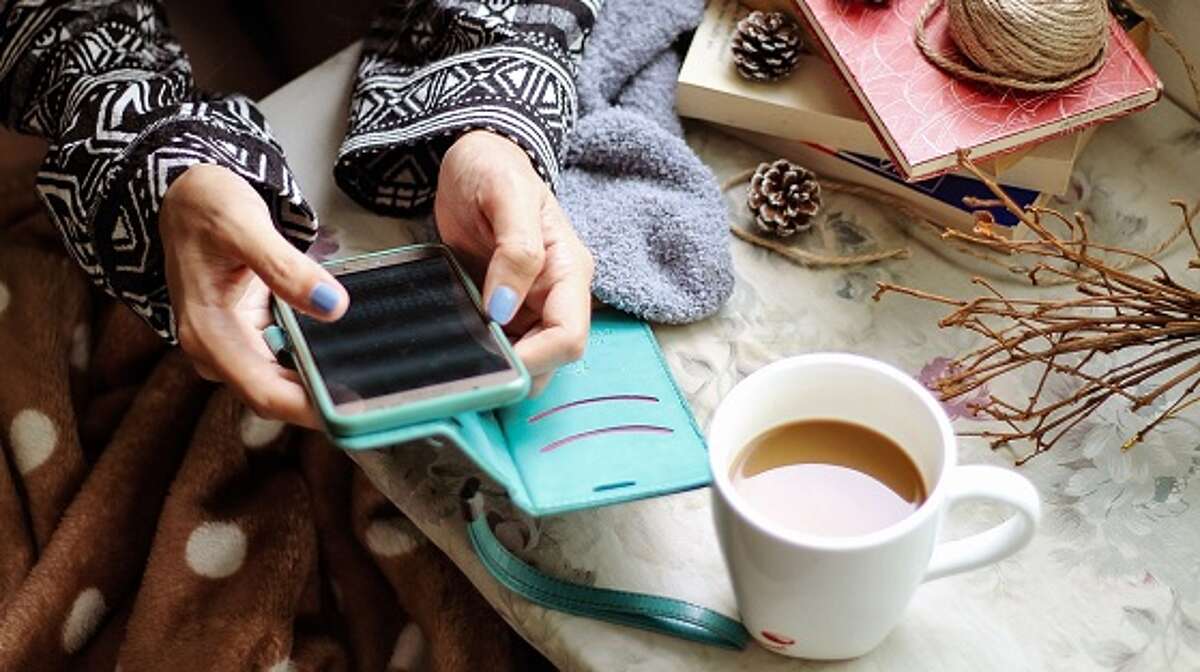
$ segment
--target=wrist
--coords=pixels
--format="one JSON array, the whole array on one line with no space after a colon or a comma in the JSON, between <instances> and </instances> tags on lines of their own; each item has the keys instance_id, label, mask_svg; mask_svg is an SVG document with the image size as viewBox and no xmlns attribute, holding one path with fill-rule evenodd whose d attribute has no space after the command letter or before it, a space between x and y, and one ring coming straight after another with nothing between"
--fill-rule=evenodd
<instances>
[{"instance_id":1,"label":"wrist","mask_svg":"<svg viewBox=\"0 0 1200 672\"><path fill-rule=\"evenodd\" d=\"M228 220L238 221L237 210L248 204L265 208L261 198L245 179L226 167L214 164L198 163L187 168L173 179L163 197L159 215L160 228L177 228L182 225Z\"/></svg>"},{"instance_id":2,"label":"wrist","mask_svg":"<svg viewBox=\"0 0 1200 672\"><path fill-rule=\"evenodd\" d=\"M483 155L515 161L523 161L522 165L528 164L530 169L535 169L534 160L524 149L520 144L507 135L489 129L476 129L465 132L452 144L451 149L459 147L473 153L477 152Z\"/></svg>"}]
</instances>

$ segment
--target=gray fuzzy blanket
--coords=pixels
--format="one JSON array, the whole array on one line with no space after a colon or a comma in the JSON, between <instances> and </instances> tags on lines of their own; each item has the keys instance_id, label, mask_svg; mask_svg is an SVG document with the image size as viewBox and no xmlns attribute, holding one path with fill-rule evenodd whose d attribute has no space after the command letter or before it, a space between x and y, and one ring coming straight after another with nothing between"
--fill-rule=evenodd
<instances>
[{"instance_id":1,"label":"gray fuzzy blanket","mask_svg":"<svg viewBox=\"0 0 1200 672\"><path fill-rule=\"evenodd\" d=\"M704 8L703 0L607 0L585 51L579 79L580 117L569 146L559 196L579 233L596 257L596 276L592 290L601 301L651 321L676 324L697 321L715 312L732 293L733 279L725 205L714 176L685 143L674 107L679 57L672 46L683 34L697 26Z\"/></svg>"}]
</instances>

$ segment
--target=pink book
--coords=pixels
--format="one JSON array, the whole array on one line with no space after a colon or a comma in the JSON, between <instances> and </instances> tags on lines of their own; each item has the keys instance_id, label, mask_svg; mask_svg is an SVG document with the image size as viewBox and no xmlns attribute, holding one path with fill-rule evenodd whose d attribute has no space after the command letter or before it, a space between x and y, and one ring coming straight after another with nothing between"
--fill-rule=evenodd
<instances>
[{"instance_id":1,"label":"pink book","mask_svg":"<svg viewBox=\"0 0 1200 672\"><path fill-rule=\"evenodd\" d=\"M894 0L887 6L880 7L849 0L795 0L807 23L866 112L879 138L908 180L922 180L955 168L959 149L969 150L973 158L985 159L1149 107L1161 97L1162 85L1151 67L1114 18L1109 32L1110 48L1106 65L1094 76L1058 92L1032 93L955 79L927 61L913 41L914 22L927 0ZM942 50L955 53L944 9L932 17L927 33Z\"/></svg>"}]
</instances>

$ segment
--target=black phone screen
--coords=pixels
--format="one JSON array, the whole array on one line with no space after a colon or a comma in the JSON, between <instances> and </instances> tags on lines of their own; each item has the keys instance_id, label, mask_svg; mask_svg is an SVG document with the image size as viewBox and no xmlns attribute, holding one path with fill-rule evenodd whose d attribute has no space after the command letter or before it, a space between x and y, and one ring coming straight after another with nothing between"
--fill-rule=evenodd
<instances>
[{"instance_id":1,"label":"black phone screen","mask_svg":"<svg viewBox=\"0 0 1200 672\"><path fill-rule=\"evenodd\" d=\"M297 313L300 328L334 404L340 404L391 397L398 394L512 369L448 258L440 255L338 275L350 295L350 308L337 322L325 323Z\"/></svg>"}]
</instances>

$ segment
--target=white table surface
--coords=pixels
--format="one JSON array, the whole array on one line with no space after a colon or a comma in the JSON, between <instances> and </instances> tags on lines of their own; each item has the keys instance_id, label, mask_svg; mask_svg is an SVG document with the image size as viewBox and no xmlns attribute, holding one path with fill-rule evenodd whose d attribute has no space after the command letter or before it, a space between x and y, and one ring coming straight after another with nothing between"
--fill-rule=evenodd
<instances>
[{"instance_id":1,"label":"white table surface","mask_svg":"<svg viewBox=\"0 0 1200 672\"><path fill-rule=\"evenodd\" d=\"M1194 422L1179 422L1127 454L1118 447L1139 418L1114 406L1093 414L1077 437L1021 468L1037 485L1046 503L1044 525L1029 549L995 566L920 587L903 622L878 650L858 660L827 664L789 660L752 645L745 653L734 653L545 610L510 594L494 582L475 559L458 516L455 493L474 468L451 449L382 450L355 456L366 473L472 580L491 604L524 636L564 670L973 670L1200 670L1200 506L1200 430ZM901 243L913 247L912 258L849 269L806 269L739 242L732 243L737 275L736 294L716 317L688 327L655 328L670 364L703 426L724 393L748 373L777 358L813 350L846 350L884 359L915 375L936 358L954 356L971 347L970 337L934 328L941 309L897 296L876 304L869 299L878 279L964 296L974 295L968 281L976 268L865 202L831 197L825 211L844 251ZM497 533L519 553L553 574L598 585L674 595L736 616L736 607L711 524L708 490L534 521L512 510L502 496L488 502L503 519ZM1079 164L1069 207L1087 210L1098 222L1094 234L1148 246L1174 218L1170 197L1196 197L1200 163L1200 133L1192 119L1167 104L1102 130ZM324 227L319 252L340 256L431 238L429 223L391 220L369 214L337 190L330 171L343 129L358 47L351 47L267 98L262 105ZM688 140L721 177L771 157L701 127L692 127ZM1002 515L996 509L974 505L949 514L945 532L954 537L993 523ZM963 440L961 462L1012 465L1012 455L993 452L979 441ZM1168 265L1181 269L1187 250L1177 246Z\"/></svg>"}]
</instances>

